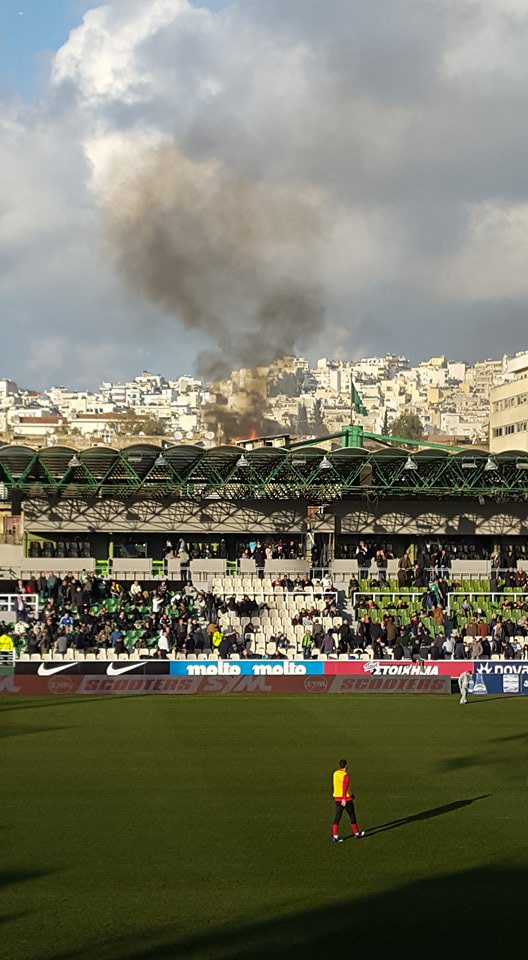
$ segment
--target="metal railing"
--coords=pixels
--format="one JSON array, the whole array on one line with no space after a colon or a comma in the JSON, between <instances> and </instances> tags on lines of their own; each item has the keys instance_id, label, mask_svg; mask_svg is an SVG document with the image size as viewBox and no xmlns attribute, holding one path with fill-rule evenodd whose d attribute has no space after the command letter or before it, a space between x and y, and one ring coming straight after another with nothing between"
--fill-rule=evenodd
<instances>
[{"instance_id":1,"label":"metal railing","mask_svg":"<svg viewBox=\"0 0 528 960\"><path fill-rule=\"evenodd\" d=\"M38 617L39 609L39 598L37 594L19 594L10 593L6 594L0 594L0 619L5 614L12 614L17 615L17 602L21 597L24 602L27 611L31 616Z\"/></svg>"}]
</instances>

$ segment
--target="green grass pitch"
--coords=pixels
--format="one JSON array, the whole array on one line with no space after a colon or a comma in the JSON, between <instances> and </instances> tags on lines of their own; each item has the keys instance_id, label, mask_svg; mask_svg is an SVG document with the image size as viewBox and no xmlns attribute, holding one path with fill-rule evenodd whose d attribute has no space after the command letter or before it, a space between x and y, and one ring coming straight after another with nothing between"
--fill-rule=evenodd
<instances>
[{"instance_id":1,"label":"green grass pitch","mask_svg":"<svg viewBox=\"0 0 528 960\"><path fill-rule=\"evenodd\" d=\"M6 960L185 960L259 960L290 957L453 958L525 956L528 939L525 902L528 882L528 700L484 697L459 707L457 697L365 697L167 697L6 699L0 704L1 782L0 955ZM331 774L340 756L347 757L361 827L374 831L363 840L331 845Z\"/></svg>"}]
</instances>

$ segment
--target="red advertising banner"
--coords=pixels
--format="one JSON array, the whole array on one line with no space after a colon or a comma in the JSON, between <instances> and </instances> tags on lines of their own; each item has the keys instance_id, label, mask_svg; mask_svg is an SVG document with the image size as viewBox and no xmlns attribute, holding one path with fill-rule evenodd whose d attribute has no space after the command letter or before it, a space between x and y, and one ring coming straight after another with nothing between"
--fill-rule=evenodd
<instances>
[{"instance_id":1,"label":"red advertising banner","mask_svg":"<svg viewBox=\"0 0 528 960\"><path fill-rule=\"evenodd\" d=\"M59 675L49 677L34 675L16 675L0 678L0 694L40 696L44 695L67 696L76 694L93 695L147 694L164 695L264 694L329 694L360 693L451 694L451 682L449 677L420 675L414 676L257 676L188 677L182 676L145 676Z\"/></svg>"},{"instance_id":2,"label":"red advertising banner","mask_svg":"<svg viewBox=\"0 0 528 960\"><path fill-rule=\"evenodd\" d=\"M389 677L400 676L444 676L456 679L465 671L474 672L474 662L461 660L431 661L420 662L384 660L349 660L345 661L327 660L324 664L324 676L332 675L365 676L385 676Z\"/></svg>"}]
</instances>

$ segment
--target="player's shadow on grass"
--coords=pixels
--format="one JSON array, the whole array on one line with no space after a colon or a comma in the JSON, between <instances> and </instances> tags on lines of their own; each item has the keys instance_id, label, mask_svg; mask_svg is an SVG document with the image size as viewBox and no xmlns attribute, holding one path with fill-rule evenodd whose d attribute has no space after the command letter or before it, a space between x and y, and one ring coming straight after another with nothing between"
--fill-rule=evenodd
<instances>
[{"instance_id":1,"label":"player's shadow on grass","mask_svg":"<svg viewBox=\"0 0 528 960\"><path fill-rule=\"evenodd\" d=\"M463 808L481 800L486 799L492 795L488 794L464 800L453 801L453 802L414 814L370 828L366 828L366 836L372 836L376 834L401 827L414 822L425 821L448 814Z\"/></svg>"},{"instance_id":2,"label":"player's shadow on grass","mask_svg":"<svg viewBox=\"0 0 528 960\"><path fill-rule=\"evenodd\" d=\"M521 956L526 946L526 924L523 912L512 908L528 885L528 870L514 867L487 866L458 872L431 875L367 896L362 895L287 915L256 914L254 920L240 924L229 922L229 904L226 900L226 923L210 928L205 907L203 930L190 936L182 932L183 916L178 926L152 926L100 942L93 942L65 951L60 949L47 960L212 960L319 960L333 956L367 957L371 960L410 958L442 960L450 956L467 960L482 960L482 956L509 957ZM340 858L340 854L328 844L328 856ZM350 866L351 886L354 878L354 856ZM495 890L492 910L486 907Z\"/></svg>"},{"instance_id":3,"label":"player's shadow on grass","mask_svg":"<svg viewBox=\"0 0 528 960\"><path fill-rule=\"evenodd\" d=\"M17 869L13 870L3 869L0 872L0 926L12 922L21 920L30 916L31 911L24 906L24 899L22 891L20 891L19 899L22 909L8 913L3 912L3 901L6 893L11 886L16 886L34 879L47 876L53 872L52 870L34 869Z\"/></svg>"},{"instance_id":4,"label":"player's shadow on grass","mask_svg":"<svg viewBox=\"0 0 528 960\"><path fill-rule=\"evenodd\" d=\"M468 699L466 705L474 705L480 702L488 703L494 700L500 700L504 702L505 699L514 699L513 695L509 698L503 694L498 696L481 696L472 697Z\"/></svg>"},{"instance_id":5,"label":"player's shadow on grass","mask_svg":"<svg viewBox=\"0 0 528 960\"><path fill-rule=\"evenodd\" d=\"M2 869L0 872L0 891L5 888L41 877L49 875L52 871L48 870L31 869L27 870L15 869L17 870ZM0 899L1 901L1 892Z\"/></svg>"}]
</instances>

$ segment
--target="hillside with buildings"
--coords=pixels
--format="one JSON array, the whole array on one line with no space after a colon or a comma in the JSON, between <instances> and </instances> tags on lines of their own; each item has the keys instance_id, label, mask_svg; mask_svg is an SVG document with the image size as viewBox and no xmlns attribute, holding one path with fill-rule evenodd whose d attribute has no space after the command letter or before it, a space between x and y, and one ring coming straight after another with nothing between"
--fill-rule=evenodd
<instances>
[{"instance_id":1,"label":"hillside with buildings","mask_svg":"<svg viewBox=\"0 0 528 960\"><path fill-rule=\"evenodd\" d=\"M527 354L468 363L436 356L413 367L404 356L371 357L353 361L321 358L312 367L305 358L285 358L258 372L258 419L273 425L276 430L303 436L337 432L352 420L374 433L389 433L393 421L403 413L417 413L428 436L487 443L490 435L490 402L493 396L491 442L496 446L526 446L516 435L526 431L528 415L521 406L526 400ZM68 442L77 447L98 443L119 446L132 437L166 437L168 441L213 444L234 437L222 433L215 413L221 396L222 411L237 411L247 401L248 381L255 384L255 371L235 371L228 380L212 385L188 375L173 379L145 372L127 382L103 382L97 391L78 391L56 386L40 391L22 388L10 379L0 379L0 440L37 446ZM366 415L359 413L353 403L354 388L366 409ZM508 423L514 407L516 419L513 427Z\"/></svg>"}]
</instances>

